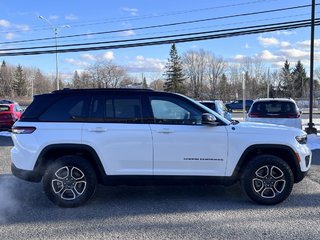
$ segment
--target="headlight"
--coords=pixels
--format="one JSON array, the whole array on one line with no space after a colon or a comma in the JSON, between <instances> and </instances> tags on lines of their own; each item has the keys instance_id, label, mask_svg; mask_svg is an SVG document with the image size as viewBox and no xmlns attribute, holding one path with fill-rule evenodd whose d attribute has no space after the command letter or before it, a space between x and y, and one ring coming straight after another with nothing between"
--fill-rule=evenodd
<instances>
[{"instance_id":1,"label":"headlight","mask_svg":"<svg viewBox=\"0 0 320 240\"><path fill-rule=\"evenodd\" d=\"M295 137L298 143L303 144L307 144L307 135L306 134L304 135L297 136Z\"/></svg>"}]
</instances>

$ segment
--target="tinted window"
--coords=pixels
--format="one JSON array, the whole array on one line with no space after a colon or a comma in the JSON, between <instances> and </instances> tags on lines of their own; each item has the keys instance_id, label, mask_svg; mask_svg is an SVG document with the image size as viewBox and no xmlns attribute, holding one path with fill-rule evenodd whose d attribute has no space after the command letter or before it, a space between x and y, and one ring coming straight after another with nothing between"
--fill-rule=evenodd
<instances>
[{"instance_id":1,"label":"tinted window","mask_svg":"<svg viewBox=\"0 0 320 240\"><path fill-rule=\"evenodd\" d=\"M125 123L135 123L142 122L142 109L141 98L138 96L107 96L101 95L99 96L94 96L92 100L91 108L90 113L90 121L97 122L104 122Z\"/></svg>"},{"instance_id":2,"label":"tinted window","mask_svg":"<svg viewBox=\"0 0 320 240\"><path fill-rule=\"evenodd\" d=\"M293 102L275 101L266 102L256 102L253 106L251 112L254 113L265 115L280 115L297 114L297 110L295 105Z\"/></svg>"},{"instance_id":3,"label":"tinted window","mask_svg":"<svg viewBox=\"0 0 320 240\"><path fill-rule=\"evenodd\" d=\"M200 103L207 107L215 111L216 111L216 108L215 103L207 102L202 102Z\"/></svg>"},{"instance_id":4,"label":"tinted window","mask_svg":"<svg viewBox=\"0 0 320 240\"><path fill-rule=\"evenodd\" d=\"M197 124L201 124L201 120L202 114L201 112L185 102L178 99L162 97L151 97L151 105L154 117L155 123L164 124L190 124L192 125Z\"/></svg>"},{"instance_id":5,"label":"tinted window","mask_svg":"<svg viewBox=\"0 0 320 240\"><path fill-rule=\"evenodd\" d=\"M69 122L76 121L82 121L86 118L85 109L88 97L79 95L81 96L68 96L61 99L56 102L49 107L39 118L40 121Z\"/></svg>"}]
</instances>

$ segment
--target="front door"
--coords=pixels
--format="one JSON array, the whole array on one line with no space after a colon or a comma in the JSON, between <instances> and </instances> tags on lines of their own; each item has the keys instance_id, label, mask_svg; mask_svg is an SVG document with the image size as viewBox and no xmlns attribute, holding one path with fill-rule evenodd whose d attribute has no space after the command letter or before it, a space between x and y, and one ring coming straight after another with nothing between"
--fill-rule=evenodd
<instances>
[{"instance_id":1,"label":"front door","mask_svg":"<svg viewBox=\"0 0 320 240\"><path fill-rule=\"evenodd\" d=\"M155 123L150 125L153 139L154 155L154 175L175 175L186 176L190 175L207 176L224 176L227 159L227 132L225 126L210 126L201 124L202 112L195 108L189 103L178 98L158 96L155 96L150 98L153 114L155 119Z\"/></svg>"}]
</instances>

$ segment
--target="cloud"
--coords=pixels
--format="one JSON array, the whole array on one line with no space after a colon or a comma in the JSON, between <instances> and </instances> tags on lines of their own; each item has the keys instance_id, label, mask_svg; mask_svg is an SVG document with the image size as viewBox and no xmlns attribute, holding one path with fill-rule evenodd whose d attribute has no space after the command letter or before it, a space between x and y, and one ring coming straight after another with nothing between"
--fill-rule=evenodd
<instances>
[{"instance_id":1,"label":"cloud","mask_svg":"<svg viewBox=\"0 0 320 240\"><path fill-rule=\"evenodd\" d=\"M292 48L290 49L281 49L280 52L284 54L286 57L291 58L299 59L302 58L309 57L309 53L310 54L308 51L304 51L299 49Z\"/></svg>"},{"instance_id":2,"label":"cloud","mask_svg":"<svg viewBox=\"0 0 320 240\"><path fill-rule=\"evenodd\" d=\"M65 18L67 20L78 20L79 19L76 15L72 14L68 14L70 15L66 15Z\"/></svg>"},{"instance_id":3,"label":"cloud","mask_svg":"<svg viewBox=\"0 0 320 240\"><path fill-rule=\"evenodd\" d=\"M270 61L279 60L277 59L282 58L273 54L269 51L268 50L264 50L257 56L262 60Z\"/></svg>"},{"instance_id":4,"label":"cloud","mask_svg":"<svg viewBox=\"0 0 320 240\"><path fill-rule=\"evenodd\" d=\"M280 41L276 38L272 37L268 38L265 38L261 36L259 36L258 39L259 43L264 47L277 47L286 48L290 46L291 46L290 42L286 41Z\"/></svg>"},{"instance_id":5,"label":"cloud","mask_svg":"<svg viewBox=\"0 0 320 240\"><path fill-rule=\"evenodd\" d=\"M94 55L90 54L86 53L88 54L83 54L82 53L81 58L88 61L96 61L97 59Z\"/></svg>"},{"instance_id":6,"label":"cloud","mask_svg":"<svg viewBox=\"0 0 320 240\"><path fill-rule=\"evenodd\" d=\"M101 56L102 60L111 60L109 61L114 60L115 56L114 58L114 53L111 51L107 51L109 52L105 52L102 56L102 58Z\"/></svg>"},{"instance_id":7,"label":"cloud","mask_svg":"<svg viewBox=\"0 0 320 240\"><path fill-rule=\"evenodd\" d=\"M126 7L121 9L126 12L127 12L132 16L138 16L138 9L134 8L130 8Z\"/></svg>"},{"instance_id":8,"label":"cloud","mask_svg":"<svg viewBox=\"0 0 320 240\"><path fill-rule=\"evenodd\" d=\"M10 40L12 40L14 38L15 34L13 33L9 33L5 34L5 39Z\"/></svg>"},{"instance_id":9,"label":"cloud","mask_svg":"<svg viewBox=\"0 0 320 240\"><path fill-rule=\"evenodd\" d=\"M290 43L286 41L282 41L281 43L280 41L280 47L286 48L292 45Z\"/></svg>"},{"instance_id":10,"label":"cloud","mask_svg":"<svg viewBox=\"0 0 320 240\"><path fill-rule=\"evenodd\" d=\"M9 27L11 25L10 22L4 19L0 19L0 27Z\"/></svg>"},{"instance_id":11,"label":"cloud","mask_svg":"<svg viewBox=\"0 0 320 240\"><path fill-rule=\"evenodd\" d=\"M263 46L265 47L272 46L276 46L280 44L280 41L277 39L273 37L268 38L264 38L261 36L259 36L258 39L259 43Z\"/></svg>"},{"instance_id":12,"label":"cloud","mask_svg":"<svg viewBox=\"0 0 320 240\"><path fill-rule=\"evenodd\" d=\"M246 56L241 54L238 54L234 56L233 59L237 61L239 61L243 60Z\"/></svg>"},{"instance_id":13,"label":"cloud","mask_svg":"<svg viewBox=\"0 0 320 240\"><path fill-rule=\"evenodd\" d=\"M85 67L90 66L88 65L90 64L85 61L77 60L72 58L68 58L64 60L65 62L78 67Z\"/></svg>"},{"instance_id":14,"label":"cloud","mask_svg":"<svg viewBox=\"0 0 320 240\"><path fill-rule=\"evenodd\" d=\"M22 25L15 25L16 28L22 31L29 31L30 30L30 26L29 26L25 24L20 24Z\"/></svg>"},{"instance_id":15,"label":"cloud","mask_svg":"<svg viewBox=\"0 0 320 240\"><path fill-rule=\"evenodd\" d=\"M140 55L135 58L135 61L130 61L127 66L126 66L129 72L161 72L164 70L166 62L166 60L164 60L153 58L146 58Z\"/></svg>"},{"instance_id":16,"label":"cloud","mask_svg":"<svg viewBox=\"0 0 320 240\"><path fill-rule=\"evenodd\" d=\"M132 30L127 30L129 31L124 31L119 34L122 36L129 36L136 35L136 33Z\"/></svg>"},{"instance_id":17,"label":"cloud","mask_svg":"<svg viewBox=\"0 0 320 240\"><path fill-rule=\"evenodd\" d=\"M311 41L310 40L306 40L304 41L298 42L297 45L302 48L306 49L310 49L311 43ZM315 49L320 49L320 39L315 39L314 41L314 45Z\"/></svg>"}]
</instances>

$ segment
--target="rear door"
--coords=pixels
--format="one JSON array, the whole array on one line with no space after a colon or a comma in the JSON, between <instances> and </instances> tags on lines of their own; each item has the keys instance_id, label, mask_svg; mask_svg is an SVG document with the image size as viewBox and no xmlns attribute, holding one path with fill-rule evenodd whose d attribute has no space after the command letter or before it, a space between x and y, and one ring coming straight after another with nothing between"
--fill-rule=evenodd
<instances>
[{"instance_id":1,"label":"rear door","mask_svg":"<svg viewBox=\"0 0 320 240\"><path fill-rule=\"evenodd\" d=\"M150 128L148 124L144 123L143 116L143 97L132 93L122 94L118 93L117 95L108 94L104 95L96 95L92 97L89 119L83 126L82 143L93 147L98 154L105 170L108 175L151 175L153 163L152 144L152 138Z\"/></svg>"}]
</instances>

